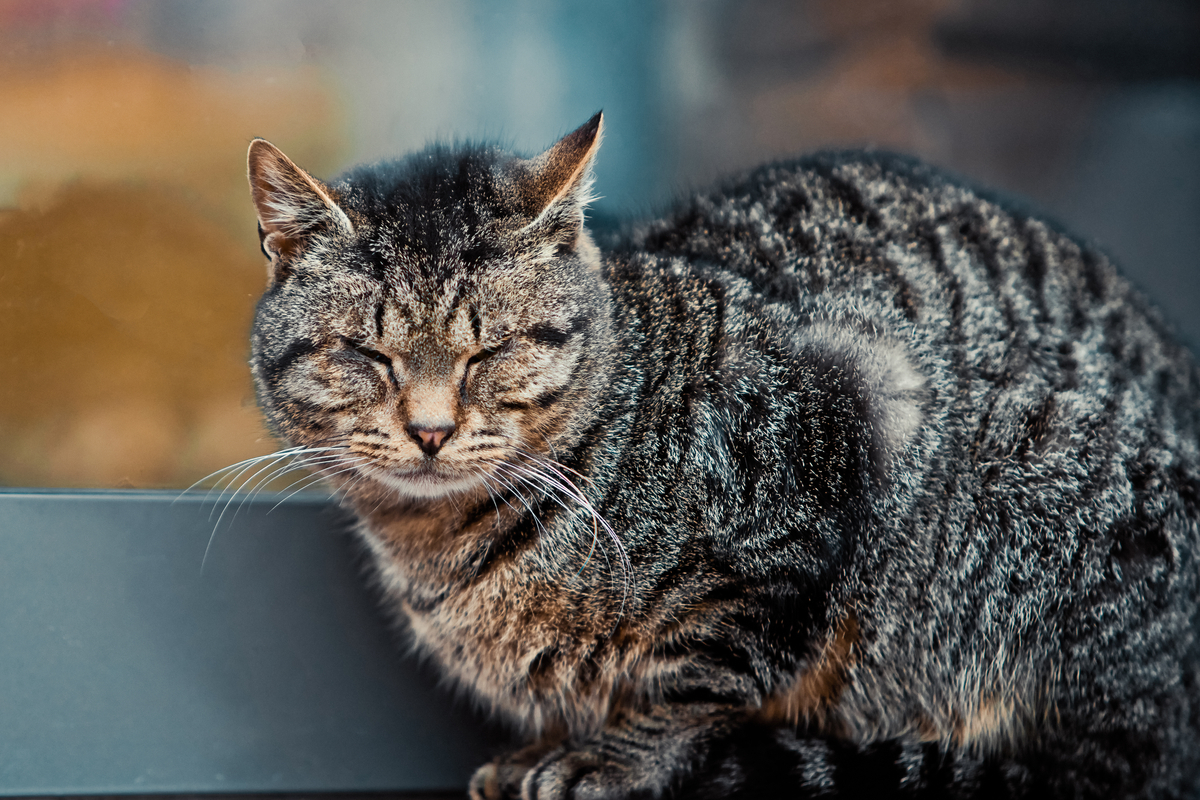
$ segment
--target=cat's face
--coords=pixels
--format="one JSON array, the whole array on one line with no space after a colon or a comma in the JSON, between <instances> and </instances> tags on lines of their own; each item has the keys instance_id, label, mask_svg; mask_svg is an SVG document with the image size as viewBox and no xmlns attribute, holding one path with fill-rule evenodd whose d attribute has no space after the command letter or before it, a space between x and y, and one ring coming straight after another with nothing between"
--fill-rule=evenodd
<instances>
[{"instance_id":1,"label":"cat's face","mask_svg":"<svg viewBox=\"0 0 1200 800\"><path fill-rule=\"evenodd\" d=\"M598 359L609 339L608 298L598 270L598 255L581 224L588 187L588 165L599 141L598 117L537 158L524 161L485 150L428 151L401 163L354 171L331 187L318 183L266 142L252 144L249 169L266 252L271 259L271 284L259 304L254 330L252 364L261 404L276 431L293 445L330 449L321 467L342 473L342 485L379 487L409 497L442 497L497 481L496 465L541 457L577 437L604 373Z\"/></svg>"}]
</instances>

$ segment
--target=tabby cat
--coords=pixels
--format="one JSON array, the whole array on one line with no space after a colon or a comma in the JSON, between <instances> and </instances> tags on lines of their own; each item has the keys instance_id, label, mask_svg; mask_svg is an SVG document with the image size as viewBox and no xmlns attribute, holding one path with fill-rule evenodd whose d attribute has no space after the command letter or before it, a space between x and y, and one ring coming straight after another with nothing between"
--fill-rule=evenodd
<instances>
[{"instance_id":1,"label":"tabby cat","mask_svg":"<svg viewBox=\"0 0 1200 800\"><path fill-rule=\"evenodd\" d=\"M1175 797L1190 791L1200 762L1200 654L1196 635L1200 489L1200 371L1102 253L1021 209L905 158L875 153L831 153L765 166L597 246L584 224L602 126L599 114L538 156L524 159L485 145L436 146L321 183L263 139L250 145L249 174L270 280L253 325L252 367L262 408L291 455L329 478L356 516L388 604L443 673L523 736L528 746L481 768L470 782L471 798L1076 797Z\"/></svg>"}]
</instances>

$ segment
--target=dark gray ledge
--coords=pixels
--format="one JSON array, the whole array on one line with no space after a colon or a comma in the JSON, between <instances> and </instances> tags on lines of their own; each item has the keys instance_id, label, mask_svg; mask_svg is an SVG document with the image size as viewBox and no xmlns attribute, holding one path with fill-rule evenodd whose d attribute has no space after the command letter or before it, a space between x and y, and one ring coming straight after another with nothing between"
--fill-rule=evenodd
<instances>
[{"instance_id":1,"label":"dark gray ledge","mask_svg":"<svg viewBox=\"0 0 1200 800\"><path fill-rule=\"evenodd\" d=\"M463 788L472 769L488 757L496 738L407 656L362 577L362 556L343 515L322 498L263 496L247 501L231 520L233 505L213 537L214 523L203 493L39 490L2 490L0 505L0 796L212 793L439 792Z\"/></svg>"}]
</instances>

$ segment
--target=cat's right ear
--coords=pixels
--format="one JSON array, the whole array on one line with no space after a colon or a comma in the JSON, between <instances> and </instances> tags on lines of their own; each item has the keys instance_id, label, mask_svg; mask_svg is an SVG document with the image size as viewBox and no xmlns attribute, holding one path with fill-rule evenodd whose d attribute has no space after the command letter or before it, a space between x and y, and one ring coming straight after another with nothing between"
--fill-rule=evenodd
<instances>
[{"instance_id":1,"label":"cat's right ear","mask_svg":"<svg viewBox=\"0 0 1200 800\"><path fill-rule=\"evenodd\" d=\"M348 235L353 232L353 226L345 213L338 205L333 191L299 167L275 146L263 139L257 137L251 144L248 153L248 175L252 197L258 216L260 243L264 253L270 259L269 280L275 282L286 277L291 259L301 251L310 237L319 232L338 232Z\"/></svg>"}]
</instances>

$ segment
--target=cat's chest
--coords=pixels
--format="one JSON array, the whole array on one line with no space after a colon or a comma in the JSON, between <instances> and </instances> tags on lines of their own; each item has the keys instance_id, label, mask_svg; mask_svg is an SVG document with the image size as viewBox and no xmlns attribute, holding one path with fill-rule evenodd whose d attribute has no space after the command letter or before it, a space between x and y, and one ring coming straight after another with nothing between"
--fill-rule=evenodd
<instances>
[{"instance_id":1,"label":"cat's chest","mask_svg":"<svg viewBox=\"0 0 1200 800\"><path fill-rule=\"evenodd\" d=\"M492 708L532 731L565 724L573 728L604 719L619 675L627 675L642 648L640 641L622 627L620 580L614 583L596 571L606 563L600 553L581 571L551 559L544 543L533 542L523 551L483 563L440 572L415 559L399 557L394 549L382 545L379 532L366 532L391 606L406 620L409 635L420 650L437 661L444 672Z\"/></svg>"}]
</instances>

